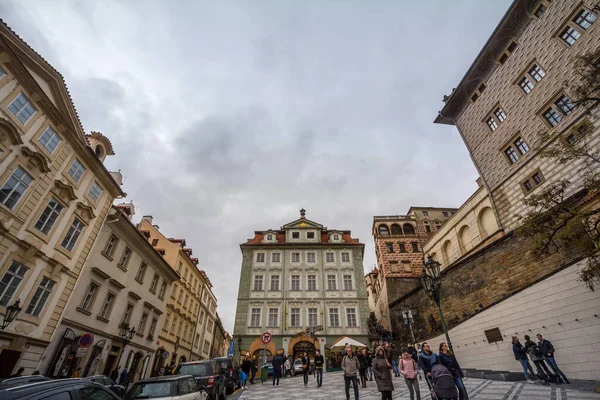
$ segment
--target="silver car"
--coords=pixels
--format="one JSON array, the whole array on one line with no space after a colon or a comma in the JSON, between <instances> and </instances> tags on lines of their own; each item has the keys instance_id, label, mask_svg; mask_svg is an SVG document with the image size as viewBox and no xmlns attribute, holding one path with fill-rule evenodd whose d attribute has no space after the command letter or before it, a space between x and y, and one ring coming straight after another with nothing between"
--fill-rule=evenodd
<instances>
[{"instance_id":1,"label":"silver car","mask_svg":"<svg viewBox=\"0 0 600 400\"><path fill-rule=\"evenodd\" d=\"M136 382L126 394L125 400L143 399L164 400L204 400L208 397L204 391L200 391L196 381L192 375L168 375L146 379Z\"/></svg>"}]
</instances>

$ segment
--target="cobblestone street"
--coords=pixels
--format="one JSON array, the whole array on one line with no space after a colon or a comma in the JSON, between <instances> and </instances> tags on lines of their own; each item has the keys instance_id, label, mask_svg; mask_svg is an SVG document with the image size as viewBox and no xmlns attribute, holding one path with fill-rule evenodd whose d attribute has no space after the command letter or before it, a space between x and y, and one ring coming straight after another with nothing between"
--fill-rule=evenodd
<instances>
[{"instance_id":1,"label":"cobblestone street","mask_svg":"<svg viewBox=\"0 0 600 400\"><path fill-rule=\"evenodd\" d=\"M468 390L470 399L487 400L579 400L600 399L600 393L595 393L592 386L578 384L553 386L544 386L537 384L529 384L522 382L507 382L486 380L470 378L466 379L465 384ZM249 385L248 389L236 393L231 399L252 400L277 399L296 400L328 399L333 400L345 400L343 378L341 372L324 374L323 388L317 388L314 376L309 377L309 386L305 389L301 376L291 378L281 379L279 387L273 387L272 382L268 381L261 385L259 380L255 385ZM369 381L366 389L360 389L360 400L375 400L381 398L381 394L377 391L375 381ZM402 378L394 378L395 391L393 393L393 399L409 399L408 390ZM422 400L428 400L426 381L420 381ZM353 393L351 388L351 399L353 399Z\"/></svg>"}]
</instances>

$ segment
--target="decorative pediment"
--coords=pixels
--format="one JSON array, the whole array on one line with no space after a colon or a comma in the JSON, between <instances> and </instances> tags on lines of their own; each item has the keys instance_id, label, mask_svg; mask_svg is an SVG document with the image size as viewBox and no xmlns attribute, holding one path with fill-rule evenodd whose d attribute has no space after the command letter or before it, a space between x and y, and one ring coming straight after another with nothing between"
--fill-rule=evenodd
<instances>
[{"instance_id":1,"label":"decorative pediment","mask_svg":"<svg viewBox=\"0 0 600 400\"><path fill-rule=\"evenodd\" d=\"M303 228L301 229L310 228L322 230L323 230L323 225L317 223L313 221L309 220L305 218L300 218L283 226L282 229L286 229Z\"/></svg>"},{"instance_id":2,"label":"decorative pediment","mask_svg":"<svg viewBox=\"0 0 600 400\"><path fill-rule=\"evenodd\" d=\"M67 204L77 199L77 196L74 189L71 185L67 184L60 180L55 180L55 186L53 190L63 202Z\"/></svg>"},{"instance_id":3,"label":"decorative pediment","mask_svg":"<svg viewBox=\"0 0 600 400\"><path fill-rule=\"evenodd\" d=\"M130 291L129 290L128 295L131 297L136 300L140 300L141 298L141 296L136 293L132 291Z\"/></svg>"},{"instance_id":4,"label":"decorative pediment","mask_svg":"<svg viewBox=\"0 0 600 400\"><path fill-rule=\"evenodd\" d=\"M78 202L77 203L77 212L79 216L80 216L88 222L97 216L93 213L93 208L87 204L81 201L80 201Z\"/></svg>"},{"instance_id":5,"label":"decorative pediment","mask_svg":"<svg viewBox=\"0 0 600 400\"><path fill-rule=\"evenodd\" d=\"M32 169L36 168L42 172L49 172L50 168L46 159L42 154L36 151L32 150L27 147L22 147L22 154L29 159L28 167Z\"/></svg>"},{"instance_id":6,"label":"decorative pediment","mask_svg":"<svg viewBox=\"0 0 600 400\"><path fill-rule=\"evenodd\" d=\"M24 143L18 131L12 124L12 123L4 118L0 117L0 143L8 144L9 143L13 145L20 145Z\"/></svg>"}]
</instances>

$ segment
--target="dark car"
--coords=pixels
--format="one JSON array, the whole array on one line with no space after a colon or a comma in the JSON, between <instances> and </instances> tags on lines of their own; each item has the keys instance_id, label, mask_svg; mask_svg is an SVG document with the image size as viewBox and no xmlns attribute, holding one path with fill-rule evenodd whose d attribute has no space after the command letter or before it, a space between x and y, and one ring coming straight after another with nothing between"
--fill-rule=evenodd
<instances>
[{"instance_id":1,"label":"dark car","mask_svg":"<svg viewBox=\"0 0 600 400\"><path fill-rule=\"evenodd\" d=\"M68 379L51 380L20 385L0 389L0 399L5 400L12 400L65 399L91 399L114 400L121 400L113 392L100 385L83 378Z\"/></svg>"},{"instance_id":2,"label":"dark car","mask_svg":"<svg viewBox=\"0 0 600 400\"><path fill-rule=\"evenodd\" d=\"M239 365L236 360L231 357L218 357L214 359L218 364L225 377L225 381L226 393L229 394L233 393L237 388L241 387L240 373L240 369Z\"/></svg>"},{"instance_id":3,"label":"dark car","mask_svg":"<svg viewBox=\"0 0 600 400\"><path fill-rule=\"evenodd\" d=\"M198 384L192 375L166 375L142 380L135 383L127 393L124 399L127 400L147 399L162 400L202 400L206 398L206 393L200 390Z\"/></svg>"},{"instance_id":4,"label":"dark car","mask_svg":"<svg viewBox=\"0 0 600 400\"><path fill-rule=\"evenodd\" d=\"M86 379L99 384L111 390L120 397L123 397L125 394L125 387L118 384L108 377L103 375L96 375L94 376L86 377Z\"/></svg>"},{"instance_id":5,"label":"dark car","mask_svg":"<svg viewBox=\"0 0 600 400\"><path fill-rule=\"evenodd\" d=\"M175 374L190 375L194 376L197 382L199 387L203 389L207 392L209 399L214 400L224 400L226 396L226 392L224 372L216 361L211 359L211 360L194 361L180 364L175 371Z\"/></svg>"},{"instance_id":6,"label":"dark car","mask_svg":"<svg viewBox=\"0 0 600 400\"><path fill-rule=\"evenodd\" d=\"M9 378L4 379L0 380L0 388L12 387L28 383L41 382L50 380L50 378L40 375L33 375L29 376L21 376Z\"/></svg>"}]
</instances>

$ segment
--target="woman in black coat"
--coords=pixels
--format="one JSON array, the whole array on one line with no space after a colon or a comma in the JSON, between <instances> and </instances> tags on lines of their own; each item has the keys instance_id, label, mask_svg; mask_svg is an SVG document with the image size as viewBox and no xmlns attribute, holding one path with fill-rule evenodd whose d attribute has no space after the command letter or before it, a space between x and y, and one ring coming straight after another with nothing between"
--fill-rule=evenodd
<instances>
[{"instance_id":1,"label":"woman in black coat","mask_svg":"<svg viewBox=\"0 0 600 400\"><path fill-rule=\"evenodd\" d=\"M464 378L464 374L456 358L449 348L445 342L441 342L439 348L439 358L441 362L450 372L454 378L456 386L459 392L459 400L468 400L468 394L464 385L462 378Z\"/></svg>"}]
</instances>

